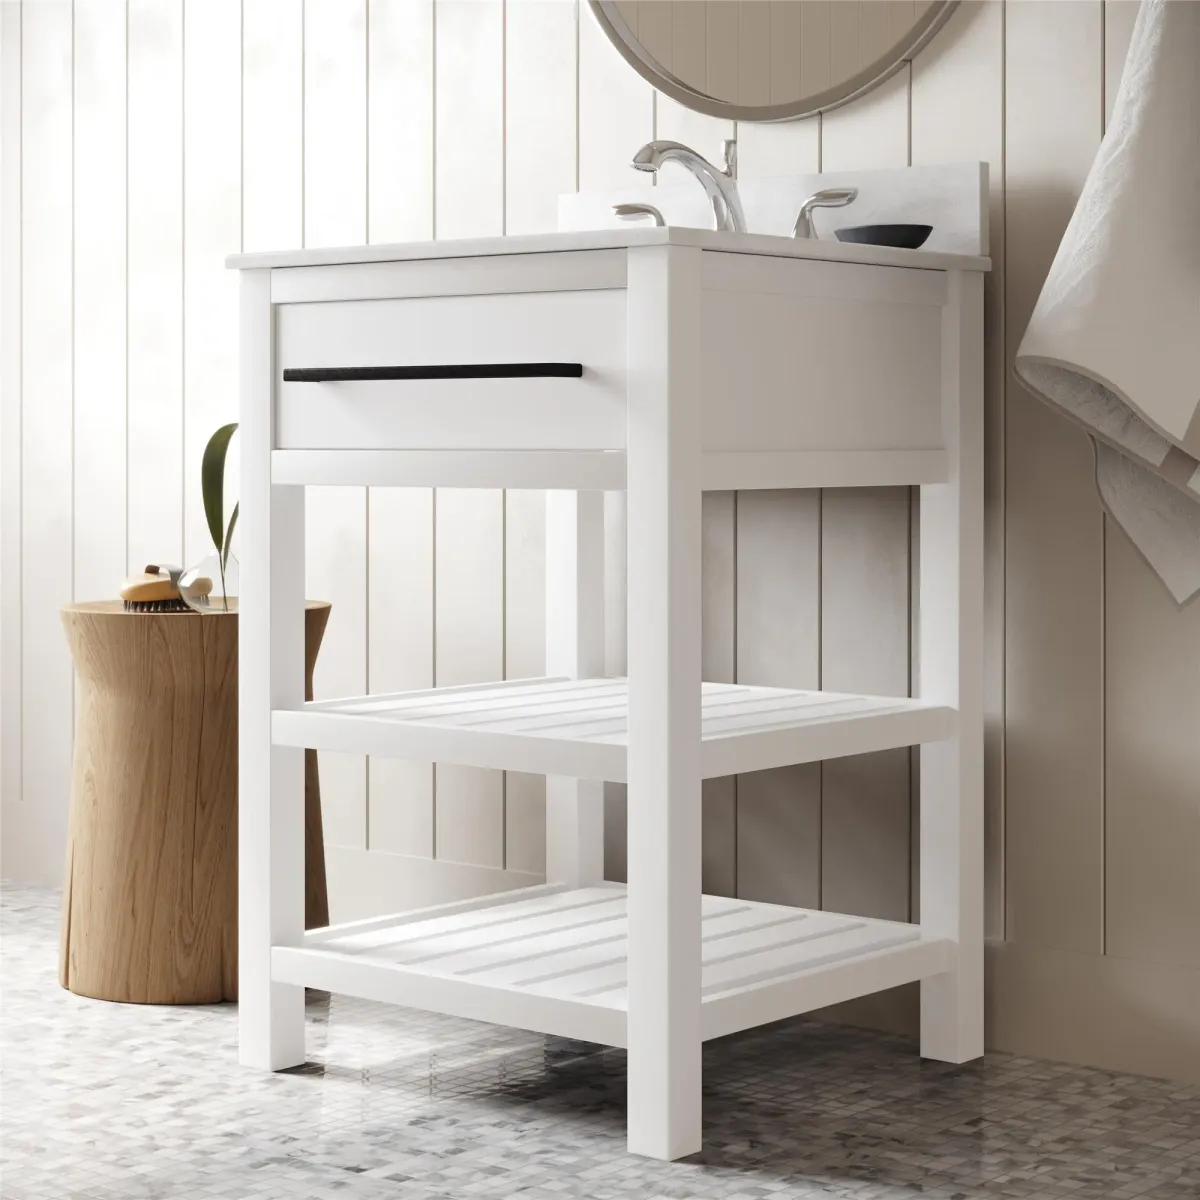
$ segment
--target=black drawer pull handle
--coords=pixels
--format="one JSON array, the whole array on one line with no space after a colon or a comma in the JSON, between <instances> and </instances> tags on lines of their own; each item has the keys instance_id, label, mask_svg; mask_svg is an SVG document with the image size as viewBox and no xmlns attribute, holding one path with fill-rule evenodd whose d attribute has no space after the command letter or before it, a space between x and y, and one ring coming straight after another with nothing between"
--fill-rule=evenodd
<instances>
[{"instance_id":1,"label":"black drawer pull handle","mask_svg":"<svg viewBox=\"0 0 1200 1200\"><path fill-rule=\"evenodd\" d=\"M581 363L501 363L497 364L455 364L369 367L291 368L283 370L283 381L288 382L311 382L392 381L440 379L535 378L547 377L560 378L580 378L584 371Z\"/></svg>"}]
</instances>

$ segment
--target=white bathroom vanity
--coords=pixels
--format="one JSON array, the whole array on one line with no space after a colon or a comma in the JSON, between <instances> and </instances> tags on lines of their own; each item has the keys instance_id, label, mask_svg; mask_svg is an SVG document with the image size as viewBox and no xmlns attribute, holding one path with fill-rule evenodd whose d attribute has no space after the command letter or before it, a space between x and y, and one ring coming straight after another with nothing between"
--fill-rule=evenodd
<instances>
[{"instance_id":1,"label":"white bathroom vanity","mask_svg":"<svg viewBox=\"0 0 1200 1200\"><path fill-rule=\"evenodd\" d=\"M304 1062L304 986L628 1048L629 1148L671 1159L700 1149L702 1041L919 979L924 1056L959 1063L983 1050L982 827L982 375L984 257L666 227L235 256L241 274L241 408L240 989L242 1062L274 1071ZM547 678L304 702L304 486L314 485L547 488ZM920 485L919 623L912 699L701 682L700 512L702 490ZM303 748L536 772L548 776L546 885L307 933L304 928ZM908 924L701 895L701 779L910 745L920 745L920 923ZM628 678L603 677L602 492L627 492ZM628 887L603 880L603 780L628 782Z\"/></svg>"}]
</instances>

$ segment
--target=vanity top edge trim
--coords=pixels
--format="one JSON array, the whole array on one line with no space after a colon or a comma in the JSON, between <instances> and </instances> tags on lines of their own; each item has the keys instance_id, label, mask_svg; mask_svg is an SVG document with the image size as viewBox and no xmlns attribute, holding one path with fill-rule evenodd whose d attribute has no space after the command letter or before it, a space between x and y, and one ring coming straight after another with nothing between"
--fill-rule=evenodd
<instances>
[{"instance_id":1,"label":"vanity top edge trim","mask_svg":"<svg viewBox=\"0 0 1200 1200\"><path fill-rule=\"evenodd\" d=\"M775 235L731 233L674 226L606 230L596 230L343 247L328 247L231 254L225 264L232 269L267 269L341 265L617 249L662 245L677 245L712 251L930 270L990 271L991 261L989 257L816 240L782 238Z\"/></svg>"}]
</instances>

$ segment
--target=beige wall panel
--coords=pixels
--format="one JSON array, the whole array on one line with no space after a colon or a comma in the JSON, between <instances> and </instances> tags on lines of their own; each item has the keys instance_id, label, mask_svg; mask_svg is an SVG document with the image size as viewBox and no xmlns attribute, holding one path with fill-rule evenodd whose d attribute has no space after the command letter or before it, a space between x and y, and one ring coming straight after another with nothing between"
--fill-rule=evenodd
<instances>
[{"instance_id":1,"label":"beige wall panel","mask_svg":"<svg viewBox=\"0 0 1200 1200\"><path fill-rule=\"evenodd\" d=\"M774 686L819 687L819 642L820 496L811 491L755 491L739 493L737 508L737 682ZM818 907L820 894L820 764L808 764L739 776L737 784L737 893L749 899Z\"/></svg>"},{"instance_id":2,"label":"beige wall panel","mask_svg":"<svg viewBox=\"0 0 1200 1200\"><path fill-rule=\"evenodd\" d=\"M1103 936L1103 703L1101 670L1103 582L1102 521L1094 484L1091 446L1087 437L1011 381L1007 399L1006 666L1007 937L1020 943L1099 953ZM1101 9L1098 3L1031 2L1007 7L1006 94L1006 339L1008 356L1014 354L1100 139Z\"/></svg>"},{"instance_id":3,"label":"beige wall panel","mask_svg":"<svg viewBox=\"0 0 1200 1200\"><path fill-rule=\"evenodd\" d=\"M716 95L735 103L739 102L740 3L736 0L705 0L707 19L706 43L707 51L706 83L709 94Z\"/></svg>"},{"instance_id":4,"label":"beige wall panel","mask_svg":"<svg viewBox=\"0 0 1200 1200\"><path fill-rule=\"evenodd\" d=\"M702 679L713 682L734 682L736 669L736 524L737 496L731 492L710 492L703 495L702 512ZM702 816L702 885L706 894L732 895L736 892L737 814L737 779L731 776L703 781Z\"/></svg>"},{"instance_id":5,"label":"beige wall panel","mask_svg":"<svg viewBox=\"0 0 1200 1200\"><path fill-rule=\"evenodd\" d=\"M993 268L985 280L985 757L986 928L989 936L1004 936L1004 603L1005 505L1004 187L1003 130L1004 10L999 0L961 3L944 30L912 64L912 162L917 165L976 160L988 163L990 187L990 247ZM919 788L913 788L914 818L918 819ZM915 853L920 839L913 838Z\"/></svg>"},{"instance_id":6,"label":"beige wall panel","mask_svg":"<svg viewBox=\"0 0 1200 1200\"><path fill-rule=\"evenodd\" d=\"M904 696L909 691L909 488L825 489L822 507L821 632L822 689ZM910 887L910 750L901 749L825 762L822 777L822 907L828 910L900 920L908 920Z\"/></svg>"},{"instance_id":7,"label":"beige wall panel","mask_svg":"<svg viewBox=\"0 0 1200 1200\"><path fill-rule=\"evenodd\" d=\"M909 687L909 489L826 491L822 515L822 688L907 695ZM910 752L905 750L825 763L822 778L822 908L907 920L911 890L910 811ZM906 165L909 154L909 71L904 69L861 101L826 115L822 122L821 157L823 170ZM862 64L879 56L863 47L882 36L879 6L834 4L831 40L834 77L851 60L852 31Z\"/></svg>"},{"instance_id":8,"label":"beige wall panel","mask_svg":"<svg viewBox=\"0 0 1200 1200\"><path fill-rule=\"evenodd\" d=\"M990 944L987 951L986 1044L990 1048L1024 1056L1079 1063L1107 1070L1131 1072L1200 1084L1200 970L1124 958L999 942Z\"/></svg>"},{"instance_id":9,"label":"beige wall panel","mask_svg":"<svg viewBox=\"0 0 1200 1200\"><path fill-rule=\"evenodd\" d=\"M1118 957L1200 968L1200 603L1180 610L1123 533L1111 522L1107 541L1105 690L1106 700L1106 953Z\"/></svg>"}]
</instances>

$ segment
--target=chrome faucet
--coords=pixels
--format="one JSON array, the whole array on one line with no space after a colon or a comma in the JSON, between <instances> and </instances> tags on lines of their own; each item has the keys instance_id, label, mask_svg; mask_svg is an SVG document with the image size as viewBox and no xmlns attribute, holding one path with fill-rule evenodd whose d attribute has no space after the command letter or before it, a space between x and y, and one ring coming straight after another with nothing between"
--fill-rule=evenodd
<instances>
[{"instance_id":1,"label":"chrome faucet","mask_svg":"<svg viewBox=\"0 0 1200 1200\"><path fill-rule=\"evenodd\" d=\"M853 187L823 189L806 199L798 213L793 230L792 237L813 239L817 237L812 217L812 209L819 207L843 207L853 202L858 197L858 189Z\"/></svg>"},{"instance_id":2,"label":"chrome faucet","mask_svg":"<svg viewBox=\"0 0 1200 1200\"><path fill-rule=\"evenodd\" d=\"M662 140L653 141L640 148L630 164L637 170L655 173L667 162L676 162L691 172L704 188L712 207L715 229L733 232L746 232L747 228L736 181L736 140L731 139L724 141L724 167L718 168L690 148L677 142Z\"/></svg>"}]
</instances>

